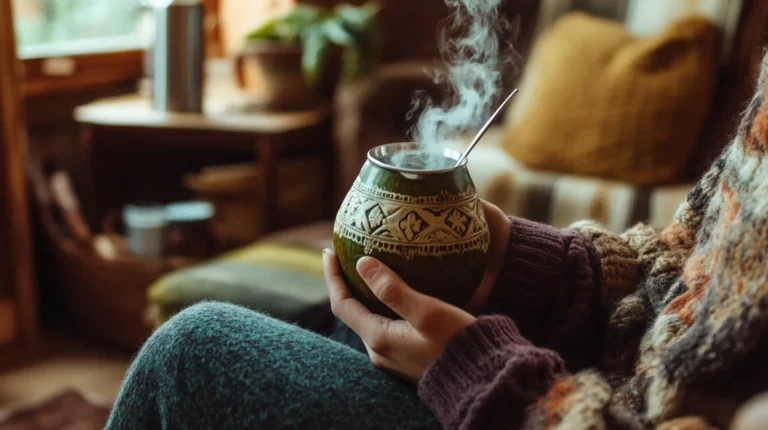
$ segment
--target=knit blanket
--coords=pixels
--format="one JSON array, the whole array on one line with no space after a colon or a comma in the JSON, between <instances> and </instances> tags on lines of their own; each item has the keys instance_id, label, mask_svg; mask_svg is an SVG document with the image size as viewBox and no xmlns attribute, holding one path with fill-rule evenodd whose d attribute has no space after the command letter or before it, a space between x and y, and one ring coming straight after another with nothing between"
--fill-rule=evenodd
<instances>
[{"instance_id":1,"label":"knit blanket","mask_svg":"<svg viewBox=\"0 0 768 430\"><path fill-rule=\"evenodd\" d=\"M501 428L566 429L647 429L682 430L728 428L738 408L758 393L768 391L768 237L768 91L768 55L755 93L735 137L679 207L671 224L662 229L640 223L619 235L593 221L580 221L565 230L521 218L510 217L510 235L505 260L482 313L473 324L453 338L419 383L419 395L446 428L476 429Z\"/></svg>"},{"instance_id":2,"label":"knit blanket","mask_svg":"<svg viewBox=\"0 0 768 430\"><path fill-rule=\"evenodd\" d=\"M655 426L663 429L726 427L738 406L750 397L768 388L768 254L768 111L766 82L768 59L766 55L756 93L743 117L737 135L691 192L678 210L673 223L661 231L641 224L617 236L591 222L579 222L572 227L592 244L599 258L603 292L601 306L609 319L598 367L559 379L529 413L528 423L530 427L556 429L621 427L644 428Z\"/></svg>"}]
</instances>

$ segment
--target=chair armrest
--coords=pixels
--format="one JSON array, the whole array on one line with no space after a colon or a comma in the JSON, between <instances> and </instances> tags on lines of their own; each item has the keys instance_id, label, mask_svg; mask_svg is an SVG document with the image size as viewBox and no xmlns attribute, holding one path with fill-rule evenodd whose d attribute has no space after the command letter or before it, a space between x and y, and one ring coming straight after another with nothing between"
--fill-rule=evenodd
<instances>
[{"instance_id":1,"label":"chair armrest","mask_svg":"<svg viewBox=\"0 0 768 430\"><path fill-rule=\"evenodd\" d=\"M693 184L686 183L648 188L615 181L591 177L582 177L532 170L527 168L512 158L500 147L495 145L496 141L492 138L477 147L473 152L468 165L480 197L500 207L505 213L564 228L579 220L592 219L618 233L641 221L657 227L665 227L672 222L678 207L685 199Z\"/></svg>"},{"instance_id":2,"label":"chair armrest","mask_svg":"<svg viewBox=\"0 0 768 430\"><path fill-rule=\"evenodd\" d=\"M507 154L504 150L485 140L475 148L468 160L468 168L477 189L479 197L499 207L507 214L521 216L524 212L519 206L516 189L519 184L521 168L518 163Z\"/></svg>"}]
</instances>

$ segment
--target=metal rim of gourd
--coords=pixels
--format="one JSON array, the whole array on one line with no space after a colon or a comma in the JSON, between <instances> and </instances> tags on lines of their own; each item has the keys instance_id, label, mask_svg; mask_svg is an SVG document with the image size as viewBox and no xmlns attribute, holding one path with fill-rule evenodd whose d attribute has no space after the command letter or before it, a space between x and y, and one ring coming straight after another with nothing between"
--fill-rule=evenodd
<instances>
[{"instance_id":1,"label":"metal rim of gourd","mask_svg":"<svg viewBox=\"0 0 768 430\"><path fill-rule=\"evenodd\" d=\"M449 173L455 171L457 167L452 166L440 169L412 169L395 166L384 161L383 160L398 152L409 150L424 149L416 142L402 142L400 143L392 143L378 146L368 151L367 158L373 164L384 169L399 173L413 175L435 175ZM456 162L461 158L462 153L456 150L445 147L440 151L441 155ZM467 163L466 158L459 167L465 167Z\"/></svg>"}]
</instances>

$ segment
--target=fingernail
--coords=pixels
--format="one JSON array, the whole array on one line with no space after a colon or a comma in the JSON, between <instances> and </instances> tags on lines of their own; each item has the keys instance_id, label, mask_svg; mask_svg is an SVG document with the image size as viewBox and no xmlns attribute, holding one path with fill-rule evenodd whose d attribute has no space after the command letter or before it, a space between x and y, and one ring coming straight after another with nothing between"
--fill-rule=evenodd
<instances>
[{"instance_id":1,"label":"fingernail","mask_svg":"<svg viewBox=\"0 0 768 430\"><path fill-rule=\"evenodd\" d=\"M364 280L369 280L373 278L376 274L379 268L379 262L373 258L369 257L363 257L358 260L356 267L358 272Z\"/></svg>"}]
</instances>

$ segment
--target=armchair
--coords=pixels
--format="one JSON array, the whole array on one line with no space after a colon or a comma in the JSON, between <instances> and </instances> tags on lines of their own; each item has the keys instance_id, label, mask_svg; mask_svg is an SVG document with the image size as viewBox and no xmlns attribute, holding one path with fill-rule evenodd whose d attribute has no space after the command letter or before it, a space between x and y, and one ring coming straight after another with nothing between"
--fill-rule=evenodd
<instances>
[{"instance_id":1,"label":"armchair","mask_svg":"<svg viewBox=\"0 0 768 430\"><path fill-rule=\"evenodd\" d=\"M660 227L669 223L690 186L687 182L660 187L637 187L626 183L530 170L512 158L501 147L505 125L501 122L489 132L470 158L469 167L481 197L500 206L507 213L563 227L579 219L591 218L618 232L641 220ZM337 201L344 196L354 180L370 148L381 144L407 140L411 124L406 118L414 90L426 90L437 97L439 90L424 71L435 66L431 55L390 55L382 66L370 79L341 87L336 95L334 132L339 166L335 194ZM244 305L296 321L318 330L328 327L329 313L319 266L321 246L330 246L331 221L267 238L235 254L235 259L269 275L253 277L272 281L250 292ZM759 1L744 0L744 11L739 12L743 0L733 0L718 11L704 11L723 23L725 34L733 37L733 60L728 60L724 72L718 100L726 100L715 109L706 141L727 141L720 135L725 123L732 130L731 120L749 94L754 77L748 73L765 41L762 30L768 19L768 9ZM192 302L167 298L184 296L196 300L211 299L232 300L225 285L217 282L213 296L187 294L190 285L203 283L216 272L230 264L226 258L206 265L206 270L176 272L152 286L150 300L165 318ZM599 0L543 0L531 3L539 7L538 33L562 14L576 7L621 20L627 17L640 0L625 0L626 7L606 8L607 2ZM385 13L391 23L400 24L413 9L433 10L419 2L393 0ZM523 18L525 39L533 34L534 12L526 11ZM401 33L390 40L389 45L402 50L408 48L408 37ZM302 283L294 287L288 286L297 276L280 275L278 271L301 271ZM647 29L649 16L645 14L633 25ZM276 247L288 257L278 262L270 249ZM313 289L311 304L295 299ZM717 151L707 144L704 158ZM287 312L285 300L298 303ZM731 19L734 13L742 18ZM296 267L300 261L305 267Z\"/></svg>"},{"instance_id":2,"label":"armchair","mask_svg":"<svg viewBox=\"0 0 768 430\"><path fill-rule=\"evenodd\" d=\"M613 230L620 231L639 221L661 226L671 222L678 205L684 199L693 179L681 183L654 187L642 187L616 181L531 170L508 155L501 147L505 125L500 121L486 136L470 158L469 167L481 197L499 206L509 214L564 227L579 219L590 218L602 223ZM387 64L365 82L344 86L339 90L335 103L336 118L335 135L340 169L338 177L336 196L343 197L354 179L369 149L380 144L409 140L407 132L413 124L405 119L411 104L411 96L417 90L426 90L434 96L439 96L439 90L426 73L434 63L413 61ZM655 31L684 14L703 13L723 29L723 61L727 63L738 35L739 17L742 10L742 0L731 0L714 5L706 2L692 2L683 7L658 5L650 12L639 7L640 2L631 0L611 2L599 1L542 0L539 4L539 17L533 33L539 34L565 13L577 9L624 22L627 27L639 34ZM713 112L715 124L729 112ZM714 151L706 147L710 156Z\"/></svg>"}]
</instances>

